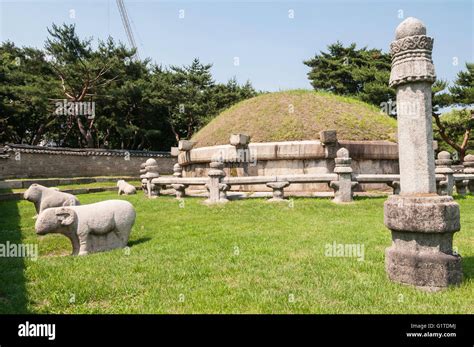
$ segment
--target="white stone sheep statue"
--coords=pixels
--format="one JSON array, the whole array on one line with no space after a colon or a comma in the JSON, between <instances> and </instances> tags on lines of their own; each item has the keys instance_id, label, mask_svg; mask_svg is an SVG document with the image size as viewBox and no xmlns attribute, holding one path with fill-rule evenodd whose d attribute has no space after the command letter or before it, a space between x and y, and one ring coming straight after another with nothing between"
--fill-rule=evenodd
<instances>
[{"instance_id":1,"label":"white stone sheep statue","mask_svg":"<svg viewBox=\"0 0 474 347\"><path fill-rule=\"evenodd\" d=\"M75 206L80 205L80 203L76 196L68 193L61 192L56 188L49 188L35 183L31 185L24 193L24 199L34 203L37 214L39 214L44 210L48 208L66 206Z\"/></svg>"},{"instance_id":2,"label":"white stone sheep statue","mask_svg":"<svg viewBox=\"0 0 474 347\"><path fill-rule=\"evenodd\" d=\"M128 183L124 180L118 180L117 183L118 191L118 195L123 195L121 194L129 195L136 194L136 188L132 185Z\"/></svg>"},{"instance_id":3,"label":"white stone sheep statue","mask_svg":"<svg viewBox=\"0 0 474 347\"><path fill-rule=\"evenodd\" d=\"M45 210L39 215L35 225L35 230L38 235L44 235L50 233L59 233L64 235L70 239L73 248L72 255L86 255L90 253L101 252L126 247L132 227L135 221L136 213L133 205L126 201L120 200L107 200L101 202L85 205L54 208L50 208Z\"/></svg>"}]
</instances>

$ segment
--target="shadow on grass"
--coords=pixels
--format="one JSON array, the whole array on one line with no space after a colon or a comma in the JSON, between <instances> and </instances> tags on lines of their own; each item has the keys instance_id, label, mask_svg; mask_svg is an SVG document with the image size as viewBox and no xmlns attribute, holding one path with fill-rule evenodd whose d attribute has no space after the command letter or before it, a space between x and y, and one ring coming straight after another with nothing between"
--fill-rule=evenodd
<instances>
[{"instance_id":1,"label":"shadow on grass","mask_svg":"<svg viewBox=\"0 0 474 347\"><path fill-rule=\"evenodd\" d=\"M384 195L380 194L382 195L372 196L355 196L353 197L354 201L360 201L373 200L388 199L390 195Z\"/></svg>"},{"instance_id":2,"label":"shadow on grass","mask_svg":"<svg viewBox=\"0 0 474 347\"><path fill-rule=\"evenodd\" d=\"M27 313L27 297L25 279L24 273L25 269L25 260L21 257L10 257L3 253L0 258L0 314L12 314ZM0 201L0 209L1 213L0 224L0 243L6 252L9 245L20 245L22 241L19 207L19 201L14 200Z\"/></svg>"},{"instance_id":3,"label":"shadow on grass","mask_svg":"<svg viewBox=\"0 0 474 347\"><path fill-rule=\"evenodd\" d=\"M131 241L128 242L128 246L130 247L143 243L150 241L152 239L149 237L144 237L139 239Z\"/></svg>"},{"instance_id":4,"label":"shadow on grass","mask_svg":"<svg viewBox=\"0 0 474 347\"><path fill-rule=\"evenodd\" d=\"M462 257L462 263L464 280L470 279L474 278L474 257L472 256L468 256L466 257Z\"/></svg>"}]
</instances>

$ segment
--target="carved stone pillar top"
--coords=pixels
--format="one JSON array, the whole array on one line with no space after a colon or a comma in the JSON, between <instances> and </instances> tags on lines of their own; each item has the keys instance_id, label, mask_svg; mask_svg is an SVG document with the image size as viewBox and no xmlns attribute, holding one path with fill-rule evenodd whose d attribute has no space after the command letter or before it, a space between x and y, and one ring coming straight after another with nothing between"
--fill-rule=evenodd
<instances>
[{"instance_id":1,"label":"carved stone pillar top","mask_svg":"<svg viewBox=\"0 0 474 347\"><path fill-rule=\"evenodd\" d=\"M426 36L426 26L419 20L410 16L400 24L396 30L396 40L391 43L390 48L392 56L392 66L389 85L393 87L410 82L419 82L424 81L432 83L436 80L434 66L432 60L433 38Z\"/></svg>"},{"instance_id":2,"label":"carved stone pillar top","mask_svg":"<svg viewBox=\"0 0 474 347\"><path fill-rule=\"evenodd\" d=\"M145 163L146 174L144 176L148 179L159 177L159 168L156 160L152 158L149 158Z\"/></svg>"},{"instance_id":3,"label":"carved stone pillar top","mask_svg":"<svg viewBox=\"0 0 474 347\"><path fill-rule=\"evenodd\" d=\"M351 167L351 159L349 156L349 151L345 148L341 148L337 151L335 161L335 167L334 172L339 174L346 173L352 173L353 171Z\"/></svg>"}]
</instances>

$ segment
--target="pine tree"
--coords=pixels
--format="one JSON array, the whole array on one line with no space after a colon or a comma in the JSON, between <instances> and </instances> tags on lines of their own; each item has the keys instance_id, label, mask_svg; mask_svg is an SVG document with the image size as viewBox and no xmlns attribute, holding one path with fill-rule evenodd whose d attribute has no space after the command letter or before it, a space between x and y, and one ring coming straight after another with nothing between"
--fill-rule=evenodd
<instances>
[{"instance_id":1,"label":"pine tree","mask_svg":"<svg viewBox=\"0 0 474 347\"><path fill-rule=\"evenodd\" d=\"M395 98L394 90L388 86L391 66L391 56L377 49L357 48L355 42L345 48L339 41L328 46L328 52L321 52L311 59L303 63L311 68L308 77L314 89L319 90L332 92L339 95L344 95L357 97L363 101L379 106L381 103L386 102Z\"/></svg>"},{"instance_id":2,"label":"pine tree","mask_svg":"<svg viewBox=\"0 0 474 347\"><path fill-rule=\"evenodd\" d=\"M460 71L453 85L448 88L449 93L441 93L447 88L447 82L443 81L438 81L433 86L433 115L436 127L435 130L441 139L458 153L459 160L462 161L473 143L474 111L474 63L466 63L466 71ZM457 106L462 108L440 115L440 109L447 106Z\"/></svg>"}]
</instances>

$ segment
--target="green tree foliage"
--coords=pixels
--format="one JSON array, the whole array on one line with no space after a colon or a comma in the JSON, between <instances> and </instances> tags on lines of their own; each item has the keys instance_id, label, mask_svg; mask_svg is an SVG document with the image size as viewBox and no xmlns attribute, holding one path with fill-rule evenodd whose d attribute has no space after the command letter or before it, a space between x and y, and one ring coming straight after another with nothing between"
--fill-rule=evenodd
<instances>
[{"instance_id":1,"label":"green tree foliage","mask_svg":"<svg viewBox=\"0 0 474 347\"><path fill-rule=\"evenodd\" d=\"M166 99L169 112L168 116L171 127L176 140L187 138L191 138L193 134L212 119L217 114L224 109L244 99L252 97L257 94L249 82L242 86L238 84L235 78L230 79L227 84L216 84L212 77L211 70L212 64L202 64L198 59L194 59L191 65L181 67L173 66L164 73L168 76L159 75L158 79L167 81L163 90L164 95L161 98Z\"/></svg>"},{"instance_id":2,"label":"green tree foliage","mask_svg":"<svg viewBox=\"0 0 474 347\"><path fill-rule=\"evenodd\" d=\"M4 42L0 47L0 143L11 142L33 144L45 143L69 147L94 147L132 149L166 150L178 140L191 137L193 133L224 109L239 101L257 94L249 82L240 86L234 78L223 84L214 82L210 64L202 64L197 58L188 66L163 67L152 64L149 59L141 60L135 59L134 52L111 38L94 44L91 38L83 40L77 34L74 25L59 26L52 24L44 50L25 47L20 48L9 42ZM93 102L95 106L95 117L80 114L58 113L58 106L65 101L74 103Z\"/></svg>"},{"instance_id":3,"label":"green tree foliage","mask_svg":"<svg viewBox=\"0 0 474 347\"><path fill-rule=\"evenodd\" d=\"M357 49L355 42L346 47L339 41L328 46L328 52L321 52L303 63L311 68L308 74L308 77L314 89L333 92L339 95L355 96L361 100L378 106L382 103L395 98L395 94L392 88L389 88L388 83L391 65L391 59L389 54L384 53L380 50L363 48Z\"/></svg>"},{"instance_id":4,"label":"green tree foliage","mask_svg":"<svg viewBox=\"0 0 474 347\"><path fill-rule=\"evenodd\" d=\"M435 122L435 136L440 141L442 149L449 150L454 149L457 153L459 158L462 162L469 149L473 149L474 133L472 130L474 126L474 63L466 63L466 71L460 71L453 85L449 87L447 81L438 81L434 84L432 89L433 97L433 115ZM451 107L456 105L458 108L445 113L441 114L442 107Z\"/></svg>"},{"instance_id":5,"label":"green tree foliage","mask_svg":"<svg viewBox=\"0 0 474 347\"><path fill-rule=\"evenodd\" d=\"M388 114L396 115L396 112L390 112L391 100L395 100L395 91L388 87L391 65L391 55L377 49L357 48L354 43L346 47L339 42L337 42L328 46L327 52L321 52L303 63L311 68L308 77L314 89L328 91L338 94L356 97L361 100L385 108ZM466 63L466 71L460 71L452 87L448 87L448 81L436 81L432 86L433 114L435 125L435 134L443 149L455 149L461 161L470 147L472 148L473 127L474 81L474 63ZM455 107L462 108L442 115L441 110Z\"/></svg>"},{"instance_id":6,"label":"green tree foliage","mask_svg":"<svg viewBox=\"0 0 474 347\"><path fill-rule=\"evenodd\" d=\"M56 118L51 115L53 111L49 98L57 97L60 93L59 87L56 82L54 73L43 52L33 48L19 48L10 42L5 42L0 47L0 142L11 142L31 144L38 144L47 132L57 126Z\"/></svg>"},{"instance_id":7,"label":"green tree foliage","mask_svg":"<svg viewBox=\"0 0 474 347\"><path fill-rule=\"evenodd\" d=\"M198 59L194 59L191 65L182 67L172 66L169 72L169 78L172 83L168 83L166 93L170 96L168 105L169 109L169 121L176 139L185 138L191 138L194 132L204 124L207 116L211 115L215 107L213 92L215 84L210 70L212 66L211 64L202 64Z\"/></svg>"},{"instance_id":8,"label":"green tree foliage","mask_svg":"<svg viewBox=\"0 0 474 347\"><path fill-rule=\"evenodd\" d=\"M440 134L440 127L435 123L434 127L435 131L435 138L439 141L441 150L445 150L450 152L454 149L458 153L458 158L462 161L469 150L473 150L473 141L472 130L473 116L470 110L464 109L452 110L443 114L440 118L440 121L442 125L444 139ZM466 136L466 130L469 129L469 134Z\"/></svg>"},{"instance_id":9,"label":"green tree foliage","mask_svg":"<svg viewBox=\"0 0 474 347\"><path fill-rule=\"evenodd\" d=\"M473 106L474 102L474 63L466 63L466 71L460 71L457 76L457 78L453 86L449 88L449 90L453 98L455 104L463 106Z\"/></svg>"}]
</instances>

